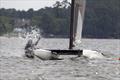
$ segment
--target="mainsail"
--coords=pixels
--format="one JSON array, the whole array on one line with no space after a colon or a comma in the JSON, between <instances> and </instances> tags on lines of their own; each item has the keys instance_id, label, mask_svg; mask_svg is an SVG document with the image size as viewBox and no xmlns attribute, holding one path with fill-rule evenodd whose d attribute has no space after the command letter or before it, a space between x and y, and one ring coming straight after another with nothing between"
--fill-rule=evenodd
<instances>
[{"instance_id":1,"label":"mainsail","mask_svg":"<svg viewBox=\"0 0 120 80\"><path fill-rule=\"evenodd\" d=\"M70 24L72 25L70 26L74 28L70 28L73 30L69 30L72 32L70 35L72 39L69 39L73 41L70 41L75 47L76 45L81 43L82 31L82 29L84 17L85 12L86 0L72 0L72 12L71 17L73 17L72 20L73 18L72 23L74 24Z\"/></svg>"}]
</instances>

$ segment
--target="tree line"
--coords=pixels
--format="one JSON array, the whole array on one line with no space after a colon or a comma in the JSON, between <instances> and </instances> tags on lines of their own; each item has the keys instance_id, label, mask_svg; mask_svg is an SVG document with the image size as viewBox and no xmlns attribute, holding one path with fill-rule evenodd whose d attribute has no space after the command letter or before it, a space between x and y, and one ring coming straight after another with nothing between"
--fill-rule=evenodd
<instances>
[{"instance_id":1,"label":"tree line","mask_svg":"<svg viewBox=\"0 0 120 80\"><path fill-rule=\"evenodd\" d=\"M54 7L48 7L42 8L36 11L33 9L32 8L26 11L22 10L22 11L14 9L10 9L0 8L0 35L4 35L3 34L12 32L15 27L16 27L15 25L19 23L14 22L19 19L30 20L30 24L26 26L35 26L40 29L42 30L42 34L46 37L46 36L53 35L56 37L69 37L70 16L71 8L70 3L66 0L64 0L61 2L57 1L53 6ZM118 0L87 0L85 15L84 23L83 28L83 35L81 36L88 38L120 38L120 5L120 1ZM26 25L22 26L25 27Z\"/></svg>"},{"instance_id":2,"label":"tree line","mask_svg":"<svg viewBox=\"0 0 120 80\"><path fill-rule=\"evenodd\" d=\"M87 0L85 21L84 22L83 37L94 38L119 38L120 40L120 0Z\"/></svg>"}]
</instances>

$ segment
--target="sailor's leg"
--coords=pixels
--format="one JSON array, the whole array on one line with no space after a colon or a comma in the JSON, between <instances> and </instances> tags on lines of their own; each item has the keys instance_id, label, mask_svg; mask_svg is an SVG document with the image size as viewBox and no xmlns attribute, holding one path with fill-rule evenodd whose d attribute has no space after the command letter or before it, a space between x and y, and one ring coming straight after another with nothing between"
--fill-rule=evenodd
<instances>
[{"instance_id":1,"label":"sailor's leg","mask_svg":"<svg viewBox=\"0 0 120 80\"><path fill-rule=\"evenodd\" d=\"M26 50L25 52L25 56L29 58L34 58L34 52L31 50Z\"/></svg>"}]
</instances>

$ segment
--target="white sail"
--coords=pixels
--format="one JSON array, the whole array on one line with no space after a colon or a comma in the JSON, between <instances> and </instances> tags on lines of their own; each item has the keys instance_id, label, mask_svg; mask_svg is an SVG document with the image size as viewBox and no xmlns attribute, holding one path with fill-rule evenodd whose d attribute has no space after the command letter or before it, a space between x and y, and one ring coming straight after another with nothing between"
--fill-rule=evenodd
<instances>
[{"instance_id":1,"label":"white sail","mask_svg":"<svg viewBox=\"0 0 120 80\"><path fill-rule=\"evenodd\" d=\"M76 30L75 36L74 45L80 44L81 43L82 31L82 27L83 23L81 13L79 9L78 13L78 17Z\"/></svg>"},{"instance_id":2,"label":"white sail","mask_svg":"<svg viewBox=\"0 0 120 80\"><path fill-rule=\"evenodd\" d=\"M82 31L83 23L85 8L86 0L76 0L74 6L75 10L74 8L74 42L73 43L75 46L81 43Z\"/></svg>"}]
</instances>

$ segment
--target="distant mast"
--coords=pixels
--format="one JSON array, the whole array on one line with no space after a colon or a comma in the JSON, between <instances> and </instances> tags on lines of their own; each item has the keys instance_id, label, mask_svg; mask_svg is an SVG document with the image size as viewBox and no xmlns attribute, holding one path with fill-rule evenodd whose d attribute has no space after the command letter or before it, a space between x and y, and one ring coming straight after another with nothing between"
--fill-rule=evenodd
<instances>
[{"instance_id":1,"label":"distant mast","mask_svg":"<svg viewBox=\"0 0 120 80\"><path fill-rule=\"evenodd\" d=\"M73 46L77 46L75 45L81 42L82 30L83 23L84 17L85 12L86 0L72 0L71 11L71 16L70 31L70 38L69 49L73 49Z\"/></svg>"}]
</instances>

